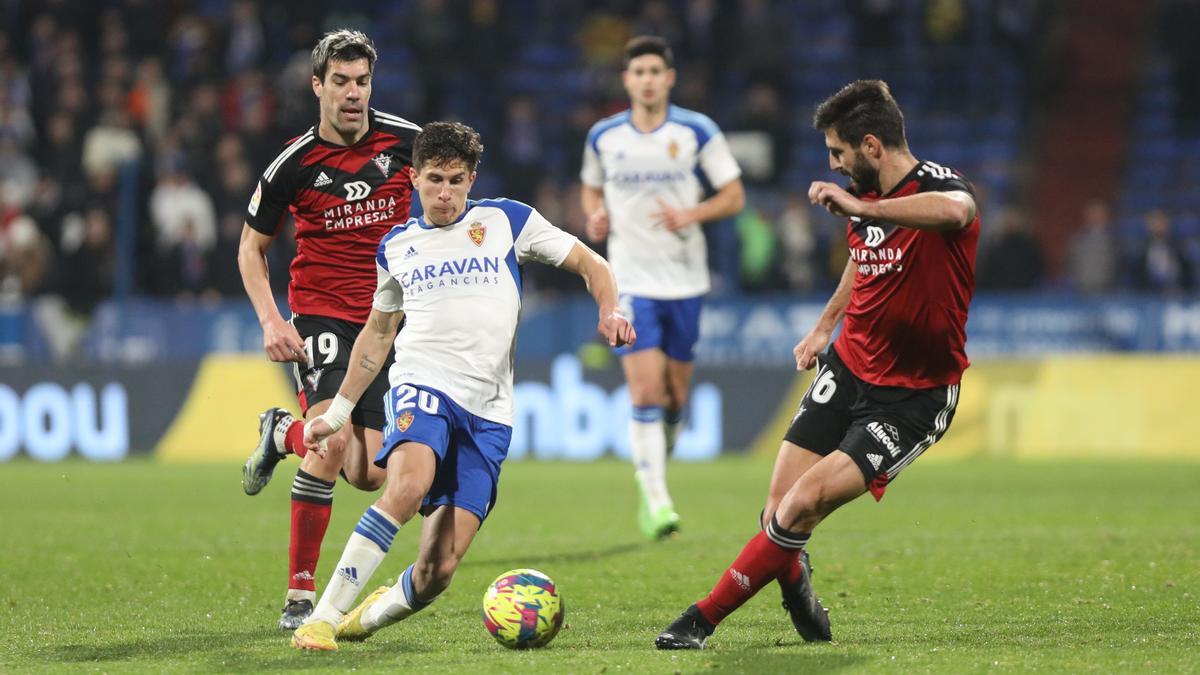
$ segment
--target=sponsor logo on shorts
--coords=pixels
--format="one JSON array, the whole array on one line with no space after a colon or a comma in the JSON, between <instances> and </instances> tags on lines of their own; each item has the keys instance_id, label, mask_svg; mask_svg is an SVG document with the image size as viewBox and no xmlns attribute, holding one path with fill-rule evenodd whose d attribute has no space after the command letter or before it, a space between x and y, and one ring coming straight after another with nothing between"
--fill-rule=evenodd
<instances>
[{"instance_id":1,"label":"sponsor logo on shorts","mask_svg":"<svg viewBox=\"0 0 1200 675\"><path fill-rule=\"evenodd\" d=\"M874 469L878 470L880 467L883 459L880 455L872 453L868 453L867 457Z\"/></svg>"},{"instance_id":2,"label":"sponsor logo on shorts","mask_svg":"<svg viewBox=\"0 0 1200 675\"><path fill-rule=\"evenodd\" d=\"M404 432L409 429L414 419L414 414L410 411L404 411L397 419L396 424L399 431Z\"/></svg>"},{"instance_id":3,"label":"sponsor logo on shorts","mask_svg":"<svg viewBox=\"0 0 1200 675\"><path fill-rule=\"evenodd\" d=\"M897 444L898 440L898 433L895 427L889 424L877 422L871 422L866 426L866 430L887 449L890 455L894 458L900 454L900 449Z\"/></svg>"}]
</instances>

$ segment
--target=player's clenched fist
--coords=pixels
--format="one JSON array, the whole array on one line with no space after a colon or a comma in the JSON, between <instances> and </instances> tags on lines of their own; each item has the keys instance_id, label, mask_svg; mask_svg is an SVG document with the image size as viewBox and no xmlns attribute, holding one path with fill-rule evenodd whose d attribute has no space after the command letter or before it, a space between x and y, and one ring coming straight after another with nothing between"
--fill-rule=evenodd
<instances>
[{"instance_id":1,"label":"player's clenched fist","mask_svg":"<svg viewBox=\"0 0 1200 675\"><path fill-rule=\"evenodd\" d=\"M598 326L598 330L606 339L610 347L620 347L633 344L636 340L636 333L633 327L626 318L620 312L615 311L602 318Z\"/></svg>"}]
</instances>

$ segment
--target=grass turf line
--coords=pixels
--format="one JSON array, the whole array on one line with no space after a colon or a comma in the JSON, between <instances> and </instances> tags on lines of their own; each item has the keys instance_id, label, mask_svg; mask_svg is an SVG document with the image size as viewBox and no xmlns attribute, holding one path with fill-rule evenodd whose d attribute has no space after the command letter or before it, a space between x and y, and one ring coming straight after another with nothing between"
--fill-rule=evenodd
<instances>
[{"instance_id":1,"label":"grass turf line","mask_svg":"<svg viewBox=\"0 0 1200 675\"><path fill-rule=\"evenodd\" d=\"M881 505L865 497L835 513L817 532L810 545L818 593L830 609L836 643L805 645L792 630L772 584L721 626L704 653L663 653L652 649L654 634L708 590L753 532L771 469L768 459L731 458L708 464L670 466L669 479L684 526L679 537L656 545L642 541L636 529L632 470L616 460L585 464L521 462L506 465L497 505L446 594L424 613L331 655L298 653L274 627L286 580L289 485L296 463L289 460L259 497L241 495L238 466L184 466L135 461L115 465L10 463L1 465L0 572L0 671L248 671L344 668L433 672L754 672L813 671L865 672L1200 671L1200 506L1200 463L1028 462L994 461L919 462L894 484ZM565 600L567 626L546 650L512 653L495 644L482 628L479 603L487 583L507 568L535 566L556 580ZM323 587L351 530L371 498L339 482L317 581ZM374 582L390 581L415 557L417 522L403 528Z\"/></svg>"}]
</instances>

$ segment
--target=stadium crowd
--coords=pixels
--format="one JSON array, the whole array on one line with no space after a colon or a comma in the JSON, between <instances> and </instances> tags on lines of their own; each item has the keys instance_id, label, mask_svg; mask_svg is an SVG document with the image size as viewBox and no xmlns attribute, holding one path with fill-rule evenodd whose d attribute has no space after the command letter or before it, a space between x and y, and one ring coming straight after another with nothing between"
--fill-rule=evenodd
<instances>
[{"instance_id":1,"label":"stadium crowd","mask_svg":"<svg viewBox=\"0 0 1200 675\"><path fill-rule=\"evenodd\" d=\"M41 296L61 297L68 315L84 316L114 292L203 301L243 296L235 255L246 204L257 176L284 142L313 124L317 108L310 87L309 49L321 32L339 26L361 27L380 48L373 104L419 122L458 118L481 130L488 152L476 196L504 194L531 202L553 222L582 235L578 174L585 134L594 121L626 105L616 77L622 45L634 33L662 34L677 47L679 79L673 99L682 106L706 111L726 129L751 189L744 213L708 229L717 292L810 291L832 288L846 255L840 226L802 199L808 180L830 178L821 138L810 129L811 106L857 72L888 78L905 109L921 113L910 129L912 149L955 161L978 180L986 222L978 282L981 289L1188 292L1195 288L1200 228L1174 227L1197 216L1174 202L1129 204L1103 193L1081 213L1065 266L1051 270L1018 195L1028 176L1027 138L1037 84L1032 66L1047 22L1046 3L1035 0L857 0L853 2L684 1L424 0L325 4L242 0L112 0L92 3L48 0L0 4L0 297L17 302ZM1169 79L1195 61L1197 40L1183 39L1168 21L1159 33L1168 100L1182 119L1166 136L1195 139L1195 78ZM286 286L289 247L276 245L270 265L278 292ZM550 274L533 280L542 293L553 293L561 279ZM1163 13L1195 11L1195 2L1164 2Z\"/></svg>"}]
</instances>

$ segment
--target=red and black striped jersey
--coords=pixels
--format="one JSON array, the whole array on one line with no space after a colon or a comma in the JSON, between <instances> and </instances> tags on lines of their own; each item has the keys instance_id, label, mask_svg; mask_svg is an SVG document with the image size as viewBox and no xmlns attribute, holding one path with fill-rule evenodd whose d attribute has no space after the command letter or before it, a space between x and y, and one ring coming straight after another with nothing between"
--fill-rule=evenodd
<instances>
[{"instance_id":1,"label":"red and black striped jersey","mask_svg":"<svg viewBox=\"0 0 1200 675\"><path fill-rule=\"evenodd\" d=\"M969 363L965 351L967 311L974 292L976 250L980 229L978 210L973 221L964 228L946 231L920 230L871 219L851 218L848 224L849 254L857 269L841 332L833 347L855 376L871 384L920 389L959 383ZM952 169L930 162L920 162L888 194L867 193L859 197L868 201L897 198L924 192L964 191L974 196L973 186Z\"/></svg>"},{"instance_id":2,"label":"red and black striped jersey","mask_svg":"<svg viewBox=\"0 0 1200 675\"><path fill-rule=\"evenodd\" d=\"M347 147L321 139L315 126L289 143L264 172L248 205L245 222L257 231L274 236L286 212L290 211L295 221L297 253L290 266L289 305L294 314L333 317L364 324L370 312L377 279L375 256L381 238L396 224L407 221L413 188L407 169L412 165L413 142L420 129L415 123L370 108L368 115L369 131L356 143Z\"/></svg>"}]
</instances>

